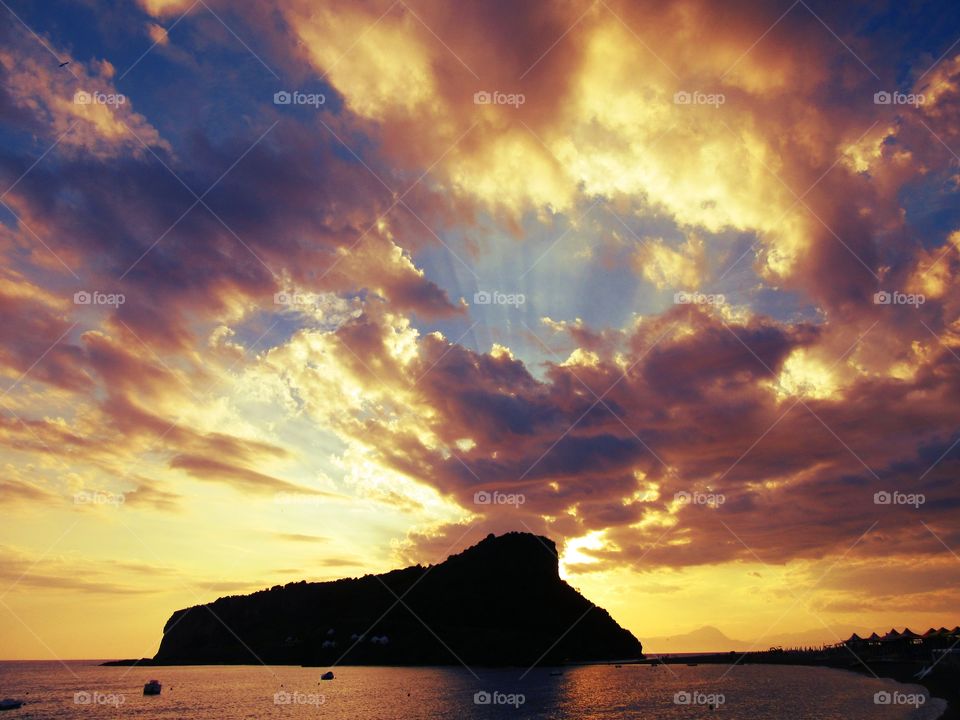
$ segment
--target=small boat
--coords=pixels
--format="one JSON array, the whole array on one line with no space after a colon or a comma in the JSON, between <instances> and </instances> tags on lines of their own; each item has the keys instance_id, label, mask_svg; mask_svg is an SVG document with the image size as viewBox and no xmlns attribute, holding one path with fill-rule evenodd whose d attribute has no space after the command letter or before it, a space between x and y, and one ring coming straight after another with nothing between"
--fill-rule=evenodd
<instances>
[{"instance_id":1,"label":"small boat","mask_svg":"<svg viewBox=\"0 0 960 720\"><path fill-rule=\"evenodd\" d=\"M17 709L21 707L25 704L25 701L8 698L6 699L0 700L0 710L8 710Z\"/></svg>"},{"instance_id":2,"label":"small boat","mask_svg":"<svg viewBox=\"0 0 960 720\"><path fill-rule=\"evenodd\" d=\"M333 680L334 678L334 674L331 670L327 672L323 673L320 678L322 680Z\"/></svg>"},{"instance_id":3,"label":"small boat","mask_svg":"<svg viewBox=\"0 0 960 720\"><path fill-rule=\"evenodd\" d=\"M617 664L616 663L615 668L622 668L622 665L621 664Z\"/></svg>"},{"instance_id":4,"label":"small boat","mask_svg":"<svg viewBox=\"0 0 960 720\"><path fill-rule=\"evenodd\" d=\"M143 691L143 695L147 696L150 695L157 695L161 694L162 687L160 682L154 679L147 682L144 686Z\"/></svg>"}]
</instances>

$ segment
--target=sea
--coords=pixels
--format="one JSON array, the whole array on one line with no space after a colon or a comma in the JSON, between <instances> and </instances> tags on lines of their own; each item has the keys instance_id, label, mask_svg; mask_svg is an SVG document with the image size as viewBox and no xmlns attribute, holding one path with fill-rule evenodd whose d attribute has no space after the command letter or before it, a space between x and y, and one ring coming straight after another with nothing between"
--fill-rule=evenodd
<instances>
[{"instance_id":1,"label":"sea","mask_svg":"<svg viewBox=\"0 0 960 720\"><path fill-rule=\"evenodd\" d=\"M261 666L100 667L96 661L41 662L0 662L0 697L26 700L24 707L1 714L10 720L60 718L68 719L113 718L230 720L272 718L327 718L334 720L556 719L648 720L721 717L749 720L876 720L895 719L934 720L946 709L942 700L930 698L924 688L828 668L758 665L699 665L693 666L603 665L525 670L451 667L335 667L333 680L320 680L324 668ZM160 696L143 696L143 684L154 677L163 684Z\"/></svg>"}]
</instances>

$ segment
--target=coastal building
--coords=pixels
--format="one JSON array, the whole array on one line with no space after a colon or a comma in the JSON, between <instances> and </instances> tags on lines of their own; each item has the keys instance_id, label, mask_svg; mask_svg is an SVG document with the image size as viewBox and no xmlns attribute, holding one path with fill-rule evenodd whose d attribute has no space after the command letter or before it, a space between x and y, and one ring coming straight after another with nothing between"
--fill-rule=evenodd
<instances>
[{"instance_id":1,"label":"coastal building","mask_svg":"<svg viewBox=\"0 0 960 720\"><path fill-rule=\"evenodd\" d=\"M900 635L900 640L911 645L922 645L923 643L922 637L913 632L907 627Z\"/></svg>"},{"instance_id":2,"label":"coastal building","mask_svg":"<svg viewBox=\"0 0 960 720\"><path fill-rule=\"evenodd\" d=\"M899 631L893 627L881 637L875 632L864 638L855 633L837 646L846 648L862 657L876 659L890 659L928 657L930 653L943 653L956 645L960 639L960 630L937 629L931 627L921 635L914 632L909 628Z\"/></svg>"},{"instance_id":3,"label":"coastal building","mask_svg":"<svg viewBox=\"0 0 960 720\"><path fill-rule=\"evenodd\" d=\"M841 644L855 651L860 651L867 647L867 641L854 632L850 637Z\"/></svg>"}]
</instances>

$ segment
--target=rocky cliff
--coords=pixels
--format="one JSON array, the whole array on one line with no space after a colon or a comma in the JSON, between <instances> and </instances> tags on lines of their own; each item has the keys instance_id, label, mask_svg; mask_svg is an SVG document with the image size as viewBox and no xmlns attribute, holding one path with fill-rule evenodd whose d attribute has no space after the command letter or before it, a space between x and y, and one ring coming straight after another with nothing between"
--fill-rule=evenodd
<instances>
[{"instance_id":1,"label":"rocky cliff","mask_svg":"<svg viewBox=\"0 0 960 720\"><path fill-rule=\"evenodd\" d=\"M493 536L435 566L415 566L378 575L320 583L299 582L176 611L166 624L156 664L221 664L250 663L322 665L349 664L417 665L432 664L525 665L639 657L642 650L639 640L559 578L555 544L549 539L525 533L511 533L498 537Z\"/></svg>"}]
</instances>

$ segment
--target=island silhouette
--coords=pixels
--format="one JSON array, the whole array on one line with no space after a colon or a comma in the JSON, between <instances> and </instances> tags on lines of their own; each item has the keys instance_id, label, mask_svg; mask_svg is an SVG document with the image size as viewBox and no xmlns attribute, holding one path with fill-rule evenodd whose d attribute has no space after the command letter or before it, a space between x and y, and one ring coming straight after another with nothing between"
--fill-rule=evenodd
<instances>
[{"instance_id":1,"label":"island silhouette","mask_svg":"<svg viewBox=\"0 0 960 720\"><path fill-rule=\"evenodd\" d=\"M511 532L500 536L488 535L484 540L436 565L407 567L382 574L325 582L296 582L241 596L231 596L174 612L165 625L159 650L149 665L266 663L329 666L336 664L371 665L545 665L642 657L642 645L636 637L560 578L556 544L550 539L529 533Z\"/></svg>"},{"instance_id":2,"label":"island silhouette","mask_svg":"<svg viewBox=\"0 0 960 720\"><path fill-rule=\"evenodd\" d=\"M160 646L154 658L109 661L103 665L190 665L279 664L313 666L356 665L410 666L419 665L534 666L605 662L661 665L684 664L764 664L832 667L921 685L950 703L942 719L960 718L960 697L956 683L960 629L932 628L923 634L892 629L886 634L857 635L831 645L734 649L730 645L741 645L710 626L671 639L728 647L726 651L644 655L641 641L559 577L557 547L551 539L529 533L511 532L498 536L491 534L479 543L432 566L417 565L384 573L324 582L295 582L245 595L223 597L211 602L175 611L165 625ZM653 638L650 645L672 638Z\"/></svg>"}]
</instances>

